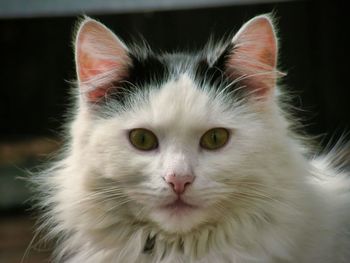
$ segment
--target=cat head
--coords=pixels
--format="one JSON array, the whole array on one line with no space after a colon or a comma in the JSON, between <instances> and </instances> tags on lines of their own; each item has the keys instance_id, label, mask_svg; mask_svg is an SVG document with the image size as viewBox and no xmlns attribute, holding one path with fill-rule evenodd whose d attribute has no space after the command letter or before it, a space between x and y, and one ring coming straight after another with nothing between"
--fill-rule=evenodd
<instances>
[{"instance_id":1,"label":"cat head","mask_svg":"<svg viewBox=\"0 0 350 263\"><path fill-rule=\"evenodd\" d=\"M73 147L83 175L87 192L95 192L108 201L105 213L111 224L118 218L128 218L134 222L144 222L169 233L187 233L205 224L214 225L228 217L247 214L255 214L262 201L257 197L266 195L268 188L278 184L278 180L271 175L272 148L279 139L282 125L279 117L274 95L277 80L280 74L277 70L277 42L273 24L269 16L263 15L254 18L245 24L230 40L216 44L210 43L201 51L193 54L179 53L156 54L147 47L128 46L102 24L86 17L78 29L75 42L75 54L79 91L79 108L76 122L73 127Z\"/></svg>"}]
</instances>

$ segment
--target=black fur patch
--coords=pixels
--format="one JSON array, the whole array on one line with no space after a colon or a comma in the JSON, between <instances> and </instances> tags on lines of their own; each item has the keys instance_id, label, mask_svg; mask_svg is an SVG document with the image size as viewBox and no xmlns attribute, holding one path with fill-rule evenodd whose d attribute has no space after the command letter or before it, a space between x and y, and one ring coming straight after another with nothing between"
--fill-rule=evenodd
<instances>
[{"instance_id":1,"label":"black fur patch","mask_svg":"<svg viewBox=\"0 0 350 263\"><path fill-rule=\"evenodd\" d=\"M129 75L128 81L138 86L143 86L147 85L151 83L160 83L164 82L167 78L169 73L167 66L160 58L156 56L152 54L145 57L147 58L141 59L132 56L132 63L133 65L130 70Z\"/></svg>"},{"instance_id":2,"label":"black fur patch","mask_svg":"<svg viewBox=\"0 0 350 263\"><path fill-rule=\"evenodd\" d=\"M202 57L198 62L195 68L195 78L198 83L202 86L208 86L213 89L220 92L223 88L225 93L231 93L239 88L241 83L231 84L236 80L231 77L233 68L228 68L228 61L229 57L234 50L234 46L230 42L226 47L219 57L215 61L211 66L205 56L205 52Z\"/></svg>"},{"instance_id":3,"label":"black fur patch","mask_svg":"<svg viewBox=\"0 0 350 263\"><path fill-rule=\"evenodd\" d=\"M108 99L115 100L122 104L124 104L126 97L136 93L140 90L144 88L153 83L158 85L165 82L169 76L169 71L167 65L163 60L152 53L146 56L148 57L143 58L130 54L130 56L132 63L129 67L127 77L124 79L113 83L113 86L115 86L114 92L109 95Z\"/></svg>"},{"instance_id":4,"label":"black fur patch","mask_svg":"<svg viewBox=\"0 0 350 263\"><path fill-rule=\"evenodd\" d=\"M232 48L229 44L222 53L215 61L212 65L209 65L206 55L204 50L203 58L201 58L196 67L195 71L195 75L196 79L201 85L205 84L209 84L211 86L218 86L224 82L228 82L226 71L226 64Z\"/></svg>"},{"instance_id":5,"label":"black fur patch","mask_svg":"<svg viewBox=\"0 0 350 263\"><path fill-rule=\"evenodd\" d=\"M219 57L210 65L207 58L207 53L211 51L204 49L200 54L190 54L180 53L157 55L150 50L146 51L142 55L132 51L129 55L132 61L125 78L121 80L117 80L112 83L112 87L106 97L97 104L102 105L107 101L114 103L116 102L120 105L126 105L129 97L148 87L151 84L155 88L159 87L171 78L176 79L178 74L187 72L194 73L195 81L199 87L208 87L218 92L224 89L224 93L231 93L237 89L242 83L231 84L235 80L230 77L227 66L229 57L234 50L234 46L229 43ZM242 94L240 92L234 94Z\"/></svg>"},{"instance_id":6,"label":"black fur patch","mask_svg":"<svg viewBox=\"0 0 350 263\"><path fill-rule=\"evenodd\" d=\"M217 65L210 66L206 58L204 58L200 60L196 66L195 71L195 78L196 80L199 84L201 86L208 84L211 86L215 86L215 87L219 86L225 82L226 82L226 79L224 71L225 70L223 67L215 66Z\"/></svg>"}]
</instances>

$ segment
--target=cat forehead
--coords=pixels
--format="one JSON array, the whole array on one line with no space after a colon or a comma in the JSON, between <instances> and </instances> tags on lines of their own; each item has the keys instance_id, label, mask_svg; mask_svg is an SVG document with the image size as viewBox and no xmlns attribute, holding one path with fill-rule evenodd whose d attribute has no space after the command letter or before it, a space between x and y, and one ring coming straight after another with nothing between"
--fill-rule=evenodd
<instances>
[{"instance_id":1,"label":"cat forehead","mask_svg":"<svg viewBox=\"0 0 350 263\"><path fill-rule=\"evenodd\" d=\"M211 110L208 108L214 104L210 101L210 97L196 86L195 82L186 74L182 74L176 79L165 83L162 88L150 95L150 109L154 119L154 121L163 120L163 122L186 121L201 120L204 116L211 117L206 113Z\"/></svg>"},{"instance_id":2,"label":"cat forehead","mask_svg":"<svg viewBox=\"0 0 350 263\"><path fill-rule=\"evenodd\" d=\"M204 128L215 123L219 124L226 121L227 113L222 101L218 99L214 99L210 92L203 89L193 80L189 74L183 73L176 78L168 81L158 88L150 90L147 101L132 111L133 117L131 118L130 125L134 121L133 125L138 125L143 123L147 126L165 128L169 127L182 129L191 127L199 129Z\"/></svg>"}]
</instances>

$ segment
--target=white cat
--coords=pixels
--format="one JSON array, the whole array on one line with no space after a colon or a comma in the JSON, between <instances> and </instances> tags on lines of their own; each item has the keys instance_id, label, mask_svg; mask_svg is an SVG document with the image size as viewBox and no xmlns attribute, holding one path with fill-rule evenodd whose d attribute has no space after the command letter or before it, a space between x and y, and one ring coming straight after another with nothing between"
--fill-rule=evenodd
<instances>
[{"instance_id":1,"label":"white cat","mask_svg":"<svg viewBox=\"0 0 350 263\"><path fill-rule=\"evenodd\" d=\"M120 262L199 263L212 262L251 263L255 262L332 263L350 262L350 175L338 168L332 167L332 159L340 158L333 152L322 158L308 158L309 154L304 144L291 130L291 123L279 105L276 83L280 74L276 67L278 50L274 27L269 16L263 14L248 21L230 41L207 45L200 53L154 54L151 49L127 46L106 27L93 19L86 18L80 23L75 42L75 53L79 91L76 97L78 102L70 129L70 139L60 161L38 178L42 195L40 205L45 211L40 229L48 229L48 237L58 239L54 260L58 262Z\"/></svg>"}]
</instances>

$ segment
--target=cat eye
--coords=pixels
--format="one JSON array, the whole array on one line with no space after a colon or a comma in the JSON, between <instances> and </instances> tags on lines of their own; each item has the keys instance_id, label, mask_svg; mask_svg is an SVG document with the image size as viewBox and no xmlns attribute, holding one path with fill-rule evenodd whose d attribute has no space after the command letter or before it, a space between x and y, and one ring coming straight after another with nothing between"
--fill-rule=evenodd
<instances>
[{"instance_id":1,"label":"cat eye","mask_svg":"<svg viewBox=\"0 0 350 263\"><path fill-rule=\"evenodd\" d=\"M129 135L129 139L132 145L139 150L148 151L156 149L158 146L158 142L157 138L154 134L154 133L146 129L141 128L137 128L130 131Z\"/></svg>"},{"instance_id":2,"label":"cat eye","mask_svg":"<svg viewBox=\"0 0 350 263\"><path fill-rule=\"evenodd\" d=\"M227 129L223 128L213 128L204 133L200 140L200 146L205 149L210 150L215 150L225 146L229 138L229 132Z\"/></svg>"}]
</instances>

